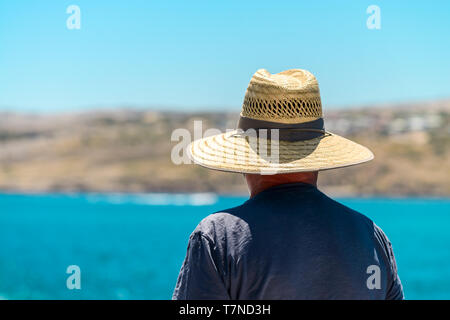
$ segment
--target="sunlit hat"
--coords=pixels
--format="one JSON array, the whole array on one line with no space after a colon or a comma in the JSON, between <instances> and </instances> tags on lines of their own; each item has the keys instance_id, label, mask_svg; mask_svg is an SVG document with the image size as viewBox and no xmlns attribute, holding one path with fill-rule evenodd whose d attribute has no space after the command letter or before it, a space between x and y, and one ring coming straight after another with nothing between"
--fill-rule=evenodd
<instances>
[{"instance_id":1,"label":"sunlit hat","mask_svg":"<svg viewBox=\"0 0 450 320\"><path fill-rule=\"evenodd\" d=\"M374 156L370 150L361 145L325 130L322 115L322 107L318 83L314 75L305 70L295 69L284 71L277 74L271 74L266 70L260 69L253 75L246 92L237 129L229 132L208 137L194 141L187 148L189 157L197 164L212 169L234 172L264 174L316 171L349 166L358 164L372 160Z\"/></svg>"}]
</instances>

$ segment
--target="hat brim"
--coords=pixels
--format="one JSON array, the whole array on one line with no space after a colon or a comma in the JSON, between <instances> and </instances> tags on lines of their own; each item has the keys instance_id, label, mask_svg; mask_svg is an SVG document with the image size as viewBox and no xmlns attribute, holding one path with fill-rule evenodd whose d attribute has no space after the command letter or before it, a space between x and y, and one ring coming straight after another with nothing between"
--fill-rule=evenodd
<instances>
[{"instance_id":1,"label":"hat brim","mask_svg":"<svg viewBox=\"0 0 450 320\"><path fill-rule=\"evenodd\" d=\"M238 131L234 130L229 132L200 139L193 142L187 147L188 155L196 164L210 169L240 173L267 174L276 174L324 170L351 166L372 160L375 155L367 148L350 140L329 132L320 137L302 141L280 141L272 146L271 139L249 139L244 136L239 136ZM269 145L265 148L259 148L260 143ZM271 154L271 149L279 151Z\"/></svg>"}]
</instances>

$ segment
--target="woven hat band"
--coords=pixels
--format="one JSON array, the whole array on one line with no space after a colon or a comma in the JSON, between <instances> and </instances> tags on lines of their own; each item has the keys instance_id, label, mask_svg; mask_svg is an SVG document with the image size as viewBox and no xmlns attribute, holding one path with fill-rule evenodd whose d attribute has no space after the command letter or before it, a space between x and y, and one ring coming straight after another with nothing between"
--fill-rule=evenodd
<instances>
[{"instance_id":1,"label":"woven hat band","mask_svg":"<svg viewBox=\"0 0 450 320\"><path fill-rule=\"evenodd\" d=\"M238 129L245 131L253 128L258 137L262 129L266 133L266 137L270 140L271 129L278 129L279 136L279 140L286 141L301 141L313 139L324 135L325 133L323 117L312 121L300 123L288 124L261 120L249 118L241 116L238 123Z\"/></svg>"},{"instance_id":2,"label":"woven hat band","mask_svg":"<svg viewBox=\"0 0 450 320\"><path fill-rule=\"evenodd\" d=\"M308 122L322 117L322 110L320 95L303 94L299 97L287 99L275 99L271 100L251 97L255 93L247 91L242 108L241 116L269 121L273 120L278 122L291 123ZM288 95L288 92L283 95Z\"/></svg>"}]
</instances>

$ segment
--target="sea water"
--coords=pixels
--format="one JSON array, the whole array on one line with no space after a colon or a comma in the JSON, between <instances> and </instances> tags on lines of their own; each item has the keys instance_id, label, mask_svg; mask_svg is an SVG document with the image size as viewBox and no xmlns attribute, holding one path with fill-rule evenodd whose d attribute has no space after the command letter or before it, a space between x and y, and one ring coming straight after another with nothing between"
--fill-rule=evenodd
<instances>
[{"instance_id":1,"label":"sea water","mask_svg":"<svg viewBox=\"0 0 450 320\"><path fill-rule=\"evenodd\" d=\"M237 205L245 201L245 197L224 197L211 194L78 194L71 195L51 194L24 195L20 194L0 194L0 299L170 299L180 267L185 256L188 237L199 221L210 213ZM393 244L399 272L407 299L450 299L450 199L391 199L369 198L365 199L338 199L343 203L373 219L385 232ZM68 289L66 282L70 274L66 273L67 267L72 265L79 266L81 289Z\"/></svg>"}]
</instances>

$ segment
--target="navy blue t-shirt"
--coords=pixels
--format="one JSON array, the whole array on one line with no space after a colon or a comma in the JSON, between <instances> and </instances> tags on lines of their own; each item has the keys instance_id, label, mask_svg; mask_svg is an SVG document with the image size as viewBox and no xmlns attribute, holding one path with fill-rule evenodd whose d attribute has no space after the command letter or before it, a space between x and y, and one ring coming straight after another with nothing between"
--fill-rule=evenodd
<instances>
[{"instance_id":1,"label":"navy blue t-shirt","mask_svg":"<svg viewBox=\"0 0 450 320\"><path fill-rule=\"evenodd\" d=\"M264 191L237 207L212 214L201 221L190 237L186 257L181 269L172 299L403 299L403 293L391 244L385 234L367 217L329 198L312 185L300 183L275 186Z\"/></svg>"}]
</instances>

